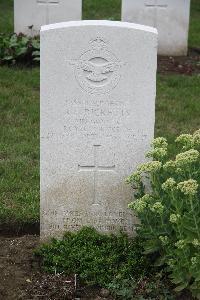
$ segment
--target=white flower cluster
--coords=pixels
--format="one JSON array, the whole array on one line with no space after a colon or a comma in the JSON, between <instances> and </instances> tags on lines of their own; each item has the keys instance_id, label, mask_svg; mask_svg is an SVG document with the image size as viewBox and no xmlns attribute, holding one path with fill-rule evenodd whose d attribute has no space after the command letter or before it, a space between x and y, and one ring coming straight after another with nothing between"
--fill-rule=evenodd
<instances>
[{"instance_id":1,"label":"white flower cluster","mask_svg":"<svg viewBox=\"0 0 200 300\"><path fill-rule=\"evenodd\" d=\"M132 174L126 179L126 183L129 184L133 183L132 182L136 183L140 183L142 180L141 174L138 172L136 172Z\"/></svg>"},{"instance_id":2,"label":"white flower cluster","mask_svg":"<svg viewBox=\"0 0 200 300\"><path fill-rule=\"evenodd\" d=\"M192 179L190 179L186 181L180 182L177 184L174 178L168 178L162 185L162 189L167 192L172 192L176 190L180 190L184 195L188 195L193 196L197 194L198 188L199 187L197 181ZM173 223L177 223L177 222L180 217L180 215L172 214L170 216L170 222Z\"/></svg>"},{"instance_id":3,"label":"white flower cluster","mask_svg":"<svg viewBox=\"0 0 200 300\"><path fill-rule=\"evenodd\" d=\"M181 168L177 168L176 167L175 172L177 175L182 175L183 174L183 170Z\"/></svg>"},{"instance_id":4,"label":"white flower cluster","mask_svg":"<svg viewBox=\"0 0 200 300\"><path fill-rule=\"evenodd\" d=\"M158 160L161 160L167 156L167 150L164 148L156 148L152 150L151 150L147 153L146 157L151 157Z\"/></svg>"},{"instance_id":5,"label":"white flower cluster","mask_svg":"<svg viewBox=\"0 0 200 300\"><path fill-rule=\"evenodd\" d=\"M176 262L174 259L169 259L168 262L167 262L170 267L173 268Z\"/></svg>"},{"instance_id":6,"label":"white flower cluster","mask_svg":"<svg viewBox=\"0 0 200 300\"><path fill-rule=\"evenodd\" d=\"M177 224L179 219L180 219L181 216L178 214L171 214L170 217L170 222L173 223Z\"/></svg>"},{"instance_id":7,"label":"white flower cluster","mask_svg":"<svg viewBox=\"0 0 200 300\"><path fill-rule=\"evenodd\" d=\"M170 160L163 165L163 169L166 171L171 171L175 169L176 167L175 161Z\"/></svg>"},{"instance_id":8,"label":"white flower cluster","mask_svg":"<svg viewBox=\"0 0 200 300\"><path fill-rule=\"evenodd\" d=\"M168 178L162 185L162 189L165 191L172 191L176 189L176 181L172 178Z\"/></svg>"},{"instance_id":9,"label":"white flower cluster","mask_svg":"<svg viewBox=\"0 0 200 300\"><path fill-rule=\"evenodd\" d=\"M133 209L137 212L139 213L144 211L144 210L148 205L148 201L151 200L151 195L147 194L144 195L144 196L132 202L128 205L129 208Z\"/></svg>"},{"instance_id":10,"label":"white flower cluster","mask_svg":"<svg viewBox=\"0 0 200 300\"><path fill-rule=\"evenodd\" d=\"M153 149L148 152L146 156L149 157L151 157L156 160L161 160L167 156L167 150L168 144L166 139L162 137L157 137L159 138L154 139L151 145Z\"/></svg>"},{"instance_id":11,"label":"white flower cluster","mask_svg":"<svg viewBox=\"0 0 200 300\"><path fill-rule=\"evenodd\" d=\"M194 239L192 242L192 243L195 247L199 247L200 245L200 241L198 239Z\"/></svg>"},{"instance_id":12,"label":"white flower cluster","mask_svg":"<svg viewBox=\"0 0 200 300\"><path fill-rule=\"evenodd\" d=\"M178 143L181 143L179 144L183 145L184 148L192 148L193 146L193 135L189 134L182 134L178 137L177 137L175 141Z\"/></svg>"},{"instance_id":13,"label":"white flower cluster","mask_svg":"<svg viewBox=\"0 0 200 300\"><path fill-rule=\"evenodd\" d=\"M162 214L163 213L164 207L161 202L157 201L159 202L155 202L152 206L151 208L150 206L150 210L153 212L157 212L155 213Z\"/></svg>"},{"instance_id":14,"label":"white flower cluster","mask_svg":"<svg viewBox=\"0 0 200 300\"><path fill-rule=\"evenodd\" d=\"M163 246L166 246L169 242L169 238L166 236L159 236L159 238Z\"/></svg>"},{"instance_id":15,"label":"white flower cluster","mask_svg":"<svg viewBox=\"0 0 200 300\"><path fill-rule=\"evenodd\" d=\"M186 151L181 153L176 156L176 158L175 163L177 167L184 167L192 164L193 163L197 162L200 156L198 151L193 149Z\"/></svg>"},{"instance_id":16,"label":"white flower cluster","mask_svg":"<svg viewBox=\"0 0 200 300\"><path fill-rule=\"evenodd\" d=\"M147 202L148 202L152 199L151 195L147 193L147 194L144 195L141 199Z\"/></svg>"},{"instance_id":17,"label":"white flower cluster","mask_svg":"<svg viewBox=\"0 0 200 300\"><path fill-rule=\"evenodd\" d=\"M191 260L192 265L196 265L198 261L197 258L198 257L192 257Z\"/></svg>"},{"instance_id":18,"label":"white flower cluster","mask_svg":"<svg viewBox=\"0 0 200 300\"><path fill-rule=\"evenodd\" d=\"M200 145L200 129L196 131L193 135L189 134L181 134L176 140L176 142L180 143L183 147L183 149L187 149L199 147Z\"/></svg>"},{"instance_id":19,"label":"white flower cluster","mask_svg":"<svg viewBox=\"0 0 200 300\"><path fill-rule=\"evenodd\" d=\"M190 179L187 181L185 181L178 183L177 187L183 194L193 196L197 194L198 188L198 184L196 180Z\"/></svg>"},{"instance_id":20,"label":"white flower cluster","mask_svg":"<svg viewBox=\"0 0 200 300\"><path fill-rule=\"evenodd\" d=\"M185 247L186 243L184 240L180 240L176 242L175 245L178 249L183 249Z\"/></svg>"},{"instance_id":21,"label":"white flower cluster","mask_svg":"<svg viewBox=\"0 0 200 300\"><path fill-rule=\"evenodd\" d=\"M172 171L180 175L182 174L184 168L188 166L191 166L191 164L196 163L200 158L200 154L198 150L190 149L190 150L177 154L176 157L175 161L171 160L170 160L163 165L163 169L168 172L170 172Z\"/></svg>"},{"instance_id":22,"label":"white flower cluster","mask_svg":"<svg viewBox=\"0 0 200 300\"><path fill-rule=\"evenodd\" d=\"M143 200L142 199L141 197L140 199L138 199L132 202L128 205L129 208L134 210L138 213L139 213L143 212L146 207L147 207L147 203Z\"/></svg>"},{"instance_id":23,"label":"white flower cluster","mask_svg":"<svg viewBox=\"0 0 200 300\"><path fill-rule=\"evenodd\" d=\"M128 208L135 210L137 213L141 213L145 210L143 209L149 208L152 212L160 214L162 214L164 210L164 207L161 202L156 202L152 205L148 204L148 200L152 198L151 197L147 195L143 196L143 197L136 200L132 202L128 205Z\"/></svg>"},{"instance_id":24,"label":"white flower cluster","mask_svg":"<svg viewBox=\"0 0 200 300\"><path fill-rule=\"evenodd\" d=\"M152 173L156 172L160 170L162 166L161 162L157 161L150 161L152 162L148 162L144 163L137 168L138 172L142 173L143 172L151 173L152 171Z\"/></svg>"},{"instance_id":25,"label":"white flower cluster","mask_svg":"<svg viewBox=\"0 0 200 300\"><path fill-rule=\"evenodd\" d=\"M157 137L159 138L155 138L152 143L151 146L153 146L155 148L162 148L167 149L168 145L167 141L166 139L162 137Z\"/></svg>"}]
</instances>

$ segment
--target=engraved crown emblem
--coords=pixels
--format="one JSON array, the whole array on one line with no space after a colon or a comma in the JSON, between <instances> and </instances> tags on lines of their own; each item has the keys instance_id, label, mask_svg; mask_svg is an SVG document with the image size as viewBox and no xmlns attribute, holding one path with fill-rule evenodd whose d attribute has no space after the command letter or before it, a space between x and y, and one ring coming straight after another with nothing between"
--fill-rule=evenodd
<instances>
[{"instance_id":1,"label":"engraved crown emblem","mask_svg":"<svg viewBox=\"0 0 200 300\"><path fill-rule=\"evenodd\" d=\"M70 64L74 66L75 74L77 80L81 88L90 93L98 93L96 94L106 93L110 91L116 87L120 79L121 75L120 70L123 64L117 58L109 49L108 44L105 39L100 37L97 37L89 42L90 49L81 54L78 60L71 60Z\"/></svg>"},{"instance_id":2,"label":"engraved crown emblem","mask_svg":"<svg viewBox=\"0 0 200 300\"><path fill-rule=\"evenodd\" d=\"M106 47L106 41L104 41L104 39L100 37L98 37L90 41L90 43L92 47L92 48L97 49L104 49L102 48Z\"/></svg>"}]
</instances>

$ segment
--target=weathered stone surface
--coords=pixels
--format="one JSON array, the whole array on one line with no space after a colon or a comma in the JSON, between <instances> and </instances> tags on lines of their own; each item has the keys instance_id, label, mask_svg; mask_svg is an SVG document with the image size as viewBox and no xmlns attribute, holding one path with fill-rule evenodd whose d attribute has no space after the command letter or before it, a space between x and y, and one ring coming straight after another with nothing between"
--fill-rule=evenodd
<instances>
[{"instance_id":1,"label":"weathered stone surface","mask_svg":"<svg viewBox=\"0 0 200 300\"><path fill-rule=\"evenodd\" d=\"M145 154L154 135L154 126L157 54L157 32L154 28L127 23L107 21L82 21L57 24L42 27L41 34L41 239L51 236L60 236L66 230L74 231L79 229L84 225L93 226L102 232L116 232L120 229L131 235L134 231L135 219L127 208L132 196L132 190L125 184L124 180L144 159Z\"/></svg>"},{"instance_id":2,"label":"weathered stone surface","mask_svg":"<svg viewBox=\"0 0 200 300\"><path fill-rule=\"evenodd\" d=\"M81 20L82 12L82 0L14 0L14 25L16 33L23 33L31 36L38 35L40 31L41 26L44 25L54 23L70 21Z\"/></svg>"},{"instance_id":3,"label":"weathered stone surface","mask_svg":"<svg viewBox=\"0 0 200 300\"><path fill-rule=\"evenodd\" d=\"M152 26L158 29L158 54L163 55L175 55L173 56L185 55L187 54L188 42L189 14L190 16L190 0L122 0L122 20L124 21L137 23Z\"/></svg>"}]
</instances>

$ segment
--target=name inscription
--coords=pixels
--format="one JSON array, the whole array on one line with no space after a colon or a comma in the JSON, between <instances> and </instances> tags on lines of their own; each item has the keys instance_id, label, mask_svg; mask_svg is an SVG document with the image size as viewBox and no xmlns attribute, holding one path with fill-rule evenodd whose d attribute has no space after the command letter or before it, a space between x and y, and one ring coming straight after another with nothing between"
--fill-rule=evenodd
<instances>
[{"instance_id":1,"label":"name inscription","mask_svg":"<svg viewBox=\"0 0 200 300\"><path fill-rule=\"evenodd\" d=\"M66 99L66 107L63 118L64 120L64 136L69 136L71 137L76 136L87 138L99 138L104 137L118 139L122 132L123 139L131 140L145 140L147 136L144 132L140 132L129 126L129 123L131 123L131 117L130 113L131 109L129 104L125 104L124 102L120 100L107 98L103 99L101 97L94 99L87 98L89 99L82 101L76 98L70 99Z\"/></svg>"}]
</instances>

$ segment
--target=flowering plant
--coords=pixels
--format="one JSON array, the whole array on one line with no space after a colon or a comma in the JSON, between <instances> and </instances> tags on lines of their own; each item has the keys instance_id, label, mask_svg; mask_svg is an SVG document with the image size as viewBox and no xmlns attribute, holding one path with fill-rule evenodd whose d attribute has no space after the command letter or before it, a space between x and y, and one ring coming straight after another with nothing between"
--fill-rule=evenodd
<instances>
[{"instance_id":1,"label":"flowering plant","mask_svg":"<svg viewBox=\"0 0 200 300\"><path fill-rule=\"evenodd\" d=\"M146 253L158 252L159 256L157 264L167 266L172 282L176 285L176 291L180 291L186 288L190 290L194 296L200 299L200 129L192 135L188 134L182 134L176 139L176 143L180 146L181 152L177 154L173 160L168 160L168 144L166 139L162 138L156 138L151 145L153 149L146 155L153 160L143 164L137 168L137 171L129 176L126 181L135 189L134 196L134 200L129 204L129 208L133 210L138 217L140 221L138 226L137 233L143 237L145 241L145 249ZM147 188L144 183L146 176L150 182L151 188L147 194Z\"/></svg>"}]
</instances>

